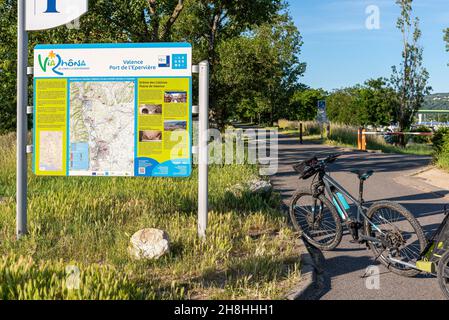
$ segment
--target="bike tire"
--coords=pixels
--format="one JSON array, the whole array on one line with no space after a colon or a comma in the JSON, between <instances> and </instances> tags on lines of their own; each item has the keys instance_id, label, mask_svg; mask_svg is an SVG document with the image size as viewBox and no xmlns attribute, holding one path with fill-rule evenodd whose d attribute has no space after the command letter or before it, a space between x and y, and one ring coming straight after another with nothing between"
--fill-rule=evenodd
<instances>
[{"instance_id":1,"label":"bike tire","mask_svg":"<svg viewBox=\"0 0 449 320\"><path fill-rule=\"evenodd\" d=\"M331 241L324 243L315 240L309 232L303 228L298 220L297 214L295 210L296 209L296 205L301 198L310 197L315 199L309 189L300 189L293 195L290 201L289 212L290 218L295 229L300 232L306 242L319 249L325 251L330 251L336 248L340 244L343 234L341 221L339 216L335 208L331 202L323 195L321 195L316 199L320 201L328 211L332 220L335 224L335 236Z\"/></svg>"},{"instance_id":2,"label":"bike tire","mask_svg":"<svg viewBox=\"0 0 449 320\"><path fill-rule=\"evenodd\" d=\"M420 254L423 252L427 245L427 240L425 236L424 232L421 226L414 216L405 208L401 205L397 203L393 202L386 201L382 201L374 204L370 207L367 213L367 218L372 221L374 215L381 210L391 209L398 213L410 223L414 230L419 244L419 253L417 253L416 259L418 259ZM383 265L391 271L396 274L407 277L413 277L419 274L421 271L411 268L400 268L393 265L384 255L380 255L381 251L371 242L367 243L375 256L379 258ZM365 235L371 235L372 232L370 223L365 219ZM414 244L415 248L418 244Z\"/></svg>"},{"instance_id":3,"label":"bike tire","mask_svg":"<svg viewBox=\"0 0 449 320\"><path fill-rule=\"evenodd\" d=\"M438 281L441 289L447 299L449 300L449 277L444 276L448 273L447 269L449 268L449 252L446 252L443 256L438 263L438 273L437 271Z\"/></svg>"}]
</instances>

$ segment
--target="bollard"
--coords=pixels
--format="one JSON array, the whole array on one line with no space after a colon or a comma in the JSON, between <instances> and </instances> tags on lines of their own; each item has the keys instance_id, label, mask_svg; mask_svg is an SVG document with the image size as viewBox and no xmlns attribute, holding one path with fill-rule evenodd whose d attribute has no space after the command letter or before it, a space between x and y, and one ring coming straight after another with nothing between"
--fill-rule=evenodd
<instances>
[{"instance_id":1,"label":"bollard","mask_svg":"<svg viewBox=\"0 0 449 320\"><path fill-rule=\"evenodd\" d=\"M303 144L303 123L300 123L300 144Z\"/></svg>"},{"instance_id":2,"label":"bollard","mask_svg":"<svg viewBox=\"0 0 449 320\"><path fill-rule=\"evenodd\" d=\"M361 145L362 151L366 151L367 149L367 143L366 136L365 132L366 134L366 130L367 129L363 128L361 134Z\"/></svg>"},{"instance_id":3,"label":"bollard","mask_svg":"<svg viewBox=\"0 0 449 320\"><path fill-rule=\"evenodd\" d=\"M360 152L362 149L362 129L360 128L358 128L357 137L357 148Z\"/></svg>"}]
</instances>

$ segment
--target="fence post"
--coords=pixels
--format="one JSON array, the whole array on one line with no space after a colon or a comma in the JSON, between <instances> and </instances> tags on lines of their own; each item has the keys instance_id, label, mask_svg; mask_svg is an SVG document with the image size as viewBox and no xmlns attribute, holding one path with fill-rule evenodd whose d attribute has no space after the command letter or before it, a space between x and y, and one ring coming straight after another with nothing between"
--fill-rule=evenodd
<instances>
[{"instance_id":1,"label":"fence post","mask_svg":"<svg viewBox=\"0 0 449 320\"><path fill-rule=\"evenodd\" d=\"M301 121L300 126L300 144L303 144L303 124Z\"/></svg>"}]
</instances>

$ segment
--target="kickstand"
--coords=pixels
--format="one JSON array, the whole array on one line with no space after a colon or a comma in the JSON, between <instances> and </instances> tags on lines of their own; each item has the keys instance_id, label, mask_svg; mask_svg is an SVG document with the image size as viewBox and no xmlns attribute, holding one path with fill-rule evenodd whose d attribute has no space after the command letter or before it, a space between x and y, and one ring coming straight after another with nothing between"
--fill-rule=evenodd
<instances>
[{"instance_id":1,"label":"kickstand","mask_svg":"<svg viewBox=\"0 0 449 320\"><path fill-rule=\"evenodd\" d=\"M373 262L377 262L377 261L382 255L386 250L385 248L378 256L376 256ZM364 274L363 275L362 277L361 275L361 279L363 279L367 278L368 274L368 270L366 269Z\"/></svg>"}]
</instances>

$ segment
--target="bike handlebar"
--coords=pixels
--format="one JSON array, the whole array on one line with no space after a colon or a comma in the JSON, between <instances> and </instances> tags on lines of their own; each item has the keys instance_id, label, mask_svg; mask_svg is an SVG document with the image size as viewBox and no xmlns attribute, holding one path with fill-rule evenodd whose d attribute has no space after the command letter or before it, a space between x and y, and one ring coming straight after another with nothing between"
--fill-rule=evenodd
<instances>
[{"instance_id":1,"label":"bike handlebar","mask_svg":"<svg viewBox=\"0 0 449 320\"><path fill-rule=\"evenodd\" d=\"M333 154L324 159L322 161L323 164L329 164L334 162L342 155L340 154Z\"/></svg>"}]
</instances>

